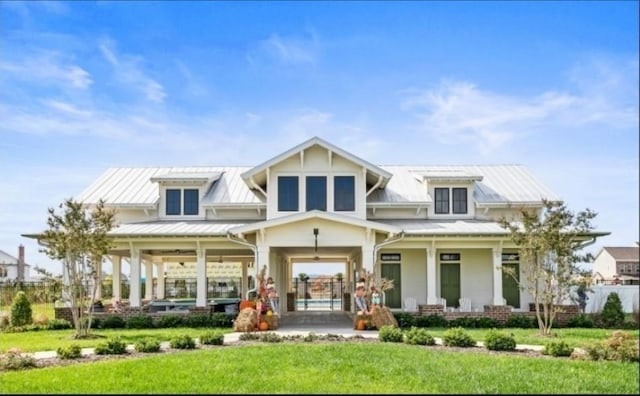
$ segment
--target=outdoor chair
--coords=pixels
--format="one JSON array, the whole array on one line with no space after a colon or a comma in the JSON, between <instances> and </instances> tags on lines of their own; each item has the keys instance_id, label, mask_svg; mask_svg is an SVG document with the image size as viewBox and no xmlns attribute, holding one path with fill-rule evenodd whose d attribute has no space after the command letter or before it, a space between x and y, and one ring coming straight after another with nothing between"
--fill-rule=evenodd
<instances>
[{"instance_id":1,"label":"outdoor chair","mask_svg":"<svg viewBox=\"0 0 640 396\"><path fill-rule=\"evenodd\" d=\"M406 312L418 312L417 301L415 297L406 297L404 301L404 306L403 311Z\"/></svg>"},{"instance_id":2,"label":"outdoor chair","mask_svg":"<svg viewBox=\"0 0 640 396\"><path fill-rule=\"evenodd\" d=\"M472 311L471 304L471 300L468 298L467 298L464 297L459 299L459 304L460 306L459 311L462 312L470 312Z\"/></svg>"},{"instance_id":3,"label":"outdoor chair","mask_svg":"<svg viewBox=\"0 0 640 396\"><path fill-rule=\"evenodd\" d=\"M443 312L446 312L447 308L447 302L445 298L441 298L437 299L437 304L442 305L443 307Z\"/></svg>"}]
</instances>

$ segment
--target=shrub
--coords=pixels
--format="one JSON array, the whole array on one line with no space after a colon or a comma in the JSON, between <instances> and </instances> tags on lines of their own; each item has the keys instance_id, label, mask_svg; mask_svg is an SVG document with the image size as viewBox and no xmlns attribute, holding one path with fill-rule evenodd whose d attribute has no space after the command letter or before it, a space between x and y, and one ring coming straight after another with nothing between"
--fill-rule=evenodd
<instances>
[{"instance_id":1,"label":"shrub","mask_svg":"<svg viewBox=\"0 0 640 396\"><path fill-rule=\"evenodd\" d=\"M624 320L624 314L619 295L615 292L609 294L606 301L600 316L603 325L608 328L618 328L623 324Z\"/></svg>"},{"instance_id":2,"label":"shrub","mask_svg":"<svg viewBox=\"0 0 640 396\"><path fill-rule=\"evenodd\" d=\"M104 318L103 319L100 324L100 328L103 329L108 329L123 328L127 325L126 324L125 320L118 316L114 315L111 315Z\"/></svg>"},{"instance_id":3,"label":"shrub","mask_svg":"<svg viewBox=\"0 0 640 396\"><path fill-rule=\"evenodd\" d=\"M39 325L45 327L47 326L49 322L49 318L43 313L40 313L36 314L33 320L33 324Z\"/></svg>"},{"instance_id":4,"label":"shrub","mask_svg":"<svg viewBox=\"0 0 640 396\"><path fill-rule=\"evenodd\" d=\"M415 326L416 319L417 319L413 314L405 312L398 312L393 314L400 328L409 328L413 326Z\"/></svg>"},{"instance_id":5,"label":"shrub","mask_svg":"<svg viewBox=\"0 0 640 396\"><path fill-rule=\"evenodd\" d=\"M256 333L248 332L244 332L239 335L239 340L242 341L250 341L259 340L260 338L260 334Z\"/></svg>"},{"instance_id":6,"label":"shrub","mask_svg":"<svg viewBox=\"0 0 640 396\"><path fill-rule=\"evenodd\" d=\"M196 345L195 340L189 335L184 334L177 336L173 337L170 341L170 347L177 349L195 349Z\"/></svg>"},{"instance_id":7,"label":"shrub","mask_svg":"<svg viewBox=\"0 0 640 396\"><path fill-rule=\"evenodd\" d=\"M640 354L638 342L632 334L621 331L615 331L610 338L600 343L592 345L585 348L590 359L595 360L615 360L625 362L636 362L640 361Z\"/></svg>"},{"instance_id":8,"label":"shrub","mask_svg":"<svg viewBox=\"0 0 640 396\"><path fill-rule=\"evenodd\" d=\"M146 329L154 327L152 317L144 315L136 315L129 317L126 321L126 328L131 329Z\"/></svg>"},{"instance_id":9,"label":"shrub","mask_svg":"<svg viewBox=\"0 0 640 396\"><path fill-rule=\"evenodd\" d=\"M109 355L126 354L126 345L118 336L111 338L104 342L98 344L95 349L95 353L99 355Z\"/></svg>"},{"instance_id":10,"label":"shrub","mask_svg":"<svg viewBox=\"0 0 640 396\"><path fill-rule=\"evenodd\" d=\"M575 328L594 328L594 322L590 316L586 314L582 313L572 317L567 321L566 327Z\"/></svg>"},{"instance_id":11,"label":"shrub","mask_svg":"<svg viewBox=\"0 0 640 396\"><path fill-rule=\"evenodd\" d=\"M262 342L275 343L279 343L283 341L283 338L279 335L275 333L271 332L269 332L261 334L260 339Z\"/></svg>"},{"instance_id":12,"label":"shrub","mask_svg":"<svg viewBox=\"0 0 640 396\"><path fill-rule=\"evenodd\" d=\"M511 328L536 328L537 326L536 319L525 315L517 314L513 314L508 317L504 327Z\"/></svg>"},{"instance_id":13,"label":"shrub","mask_svg":"<svg viewBox=\"0 0 640 396\"><path fill-rule=\"evenodd\" d=\"M310 332L308 335L304 336L303 341L306 342L312 342L317 340L321 338L316 334L314 332Z\"/></svg>"},{"instance_id":14,"label":"shrub","mask_svg":"<svg viewBox=\"0 0 640 396\"><path fill-rule=\"evenodd\" d=\"M412 327L405 333L405 340L404 340L407 344L416 345L435 345L435 341L434 337L430 335L426 329L422 328Z\"/></svg>"},{"instance_id":15,"label":"shrub","mask_svg":"<svg viewBox=\"0 0 640 396\"><path fill-rule=\"evenodd\" d=\"M182 317L177 315L169 315L167 316L163 316L159 318L155 324L156 328L173 328L180 327L184 325L184 322Z\"/></svg>"},{"instance_id":16,"label":"shrub","mask_svg":"<svg viewBox=\"0 0 640 396\"><path fill-rule=\"evenodd\" d=\"M446 330L443 335L443 345L447 346L464 347L471 347L476 345L476 343L470 335L461 327L455 327Z\"/></svg>"},{"instance_id":17,"label":"shrub","mask_svg":"<svg viewBox=\"0 0 640 396\"><path fill-rule=\"evenodd\" d=\"M47 324L47 330L61 330L74 328L68 320L64 319L53 319L49 321L49 324Z\"/></svg>"},{"instance_id":18,"label":"shrub","mask_svg":"<svg viewBox=\"0 0 640 396\"><path fill-rule=\"evenodd\" d=\"M21 351L17 348L13 348L9 350L3 355L0 355L0 371L7 370L19 370L36 367L35 358L29 355L22 355Z\"/></svg>"},{"instance_id":19,"label":"shrub","mask_svg":"<svg viewBox=\"0 0 640 396\"><path fill-rule=\"evenodd\" d=\"M216 331L212 331L204 333L200 337L200 342L201 344L210 345L223 345L224 343L224 335L222 332Z\"/></svg>"},{"instance_id":20,"label":"shrub","mask_svg":"<svg viewBox=\"0 0 640 396\"><path fill-rule=\"evenodd\" d=\"M233 321L236 315L218 312L213 314L210 319L210 324L212 327L225 328L229 328L233 326Z\"/></svg>"},{"instance_id":21,"label":"shrub","mask_svg":"<svg viewBox=\"0 0 640 396\"><path fill-rule=\"evenodd\" d=\"M573 352L573 348L568 346L567 342L561 341L552 341L546 344L542 350L542 354L547 355L558 357L566 357L570 356Z\"/></svg>"},{"instance_id":22,"label":"shrub","mask_svg":"<svg viewBox=\"0 0 640 396\"><path fill-rule=\"evenodd\" d=\"M154 353L160 351L160 342L157 340L149 338L145 338L147 339L142 339L137 341L134 345L136 351L140 352L149 353Z\"/></svg>"},{"instance_id":23,"label":"shrub","mask_svg":"<svg viewBox=\"0 0 640 396\"><path fill-rule=\"evenodd\" d=\"M59 347L57 350L57 356L61 359L77 359L82 357L81 353L81 349L80 345L76 344L72 344L65 347Z\"/></svg>"},{"instance_id":24,"label":"shrub","mask_svg":"<svg viewBox=\"0 0 640 396\"><path fill-rule=\"evenodd\" d=\"M91 327L92 329L96 329L100 327L100 322L102 321L98 318L91 316L92 317L87 316L83 316L81 322L85 328L89 322L90 320L91 322Z\"/></svg>"},{"instance_id":25,"label":"shrub","mask_svg":"<svg viewBox=\"0 0 640 396\"><path fill-rule=\"evenodd\" d=\"M416 327L427 327L440 328L444 328L448 327L448 322L443 315L436 314L432 314L427 316L420 316L416 318Z\"/></svg>"},{"instance_id":26,"label":"shrub","mask_svg":"<svg viewBox=\"0 0 640 396\"><path fill-rule=\"evenodd\" d=\"M403 335L402 330L393 326L386 326L382 326L379 331L378 339L383 342L392 342L399 343L403 342Z\"/></svg>"},{"instance_id":27,"label":"shrub","mask_svg":"<svg viewBox=\"0 0 640 396\"><path fill-rule=\"evenodd\" d=\"M15 327L27 325L33 322L31 305L24 291L19 291L16 296L11 307L11 325Z\"/></svg>"},{"instance_id":28,"label":"shrub","mask_svg":"<svg viewBox=\"0 0 640 396\"><path fill-rule=\"evenodd\" d=\"M485 337L484 344L486 348L490 350L503 351L513 351L516 347L516 343L513 335L508 335L504 333L499 332L492 328Z\"/></svg>"},{"instance_id":29,"label":"shrub","mask_svg":"<svg viewBox=\"0 0 640 396\"><path fill-rule=\"evenodd\" d=\"M195 315L184 317L184 325L188 327L196 328L201 327L207 327L211 326L211 321L209 315L203 314L199 314Z\"/></svg>"}]
</instances>

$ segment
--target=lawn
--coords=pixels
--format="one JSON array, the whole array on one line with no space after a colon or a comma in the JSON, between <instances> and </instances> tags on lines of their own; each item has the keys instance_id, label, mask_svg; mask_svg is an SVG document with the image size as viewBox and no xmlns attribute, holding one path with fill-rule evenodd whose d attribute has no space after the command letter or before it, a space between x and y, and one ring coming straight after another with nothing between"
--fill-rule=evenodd
<instances>
[{"instance_id":1,"label":"lawn","mask_svg":"<svg viewBox=\"0 0 640 396\"><path fill-rule=\"evenodd\" d=\"M377 342L315 342L274 344L250 343L175 353L160 353L138 358L85 363L0 374L0 393L34 393L38 394L87 393L97 394L116 393L140 394L145 393L267 394L288 393L305 394L348 393L357 394L388 393L438 394L485 393L530 394L586 393L605 394L639 394L638 364L611 362L576 361L562 358L502 355Z\"/></svg>"}]
</instances>

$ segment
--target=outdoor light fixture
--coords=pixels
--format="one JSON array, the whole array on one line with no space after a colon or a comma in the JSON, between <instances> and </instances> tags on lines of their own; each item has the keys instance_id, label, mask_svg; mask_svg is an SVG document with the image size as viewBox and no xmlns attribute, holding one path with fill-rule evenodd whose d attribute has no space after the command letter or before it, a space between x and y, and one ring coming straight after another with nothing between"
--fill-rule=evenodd
<instances>
[{"instance_id":1,"label":"outdoor light fixture","mask_svg":"<svg viewBox=\"0 0 640 396\"><path fill-rule=\"evenodd\" d=\"M184 267L184 262L179 262L179 265Z\"/></svg>"},{"instance_id":2,"label":"outdoor light fixture","mask_svg":"<svg viewBox=\"0 0 640 396\"><path fill-rule=\"evenodd\" d=\"M314 228L313 231L315 238L315 250L317 253L317 247L318 249L317 242L317 238L319 233L319 229L318 228Z\"/></svg>"}]
</instances>

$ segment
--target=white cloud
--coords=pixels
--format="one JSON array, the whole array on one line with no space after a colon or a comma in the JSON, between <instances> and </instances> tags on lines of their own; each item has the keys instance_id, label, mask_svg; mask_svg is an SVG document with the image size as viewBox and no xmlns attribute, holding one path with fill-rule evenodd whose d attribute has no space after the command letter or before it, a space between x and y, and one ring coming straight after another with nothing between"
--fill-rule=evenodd
<instances>
[{"instance_id":1,"label":"white cloud","mask_svg":"<svg viewBox=\"0 0 640 396\"><path fill-rule=\"evenodd\" d=\"M147 75L143 70L143 60L140 56L122 55L117 54L115 47L115 43L109 39L103 39L98 47L104 58L113 66L116 77L124 85L133 87L144 94L147 99L156 103L163 103L167 95L165 87Z\"/></svg>"},{"instance_id":2,"label":"white cloud","mask_svg":"<svg viewBox=\"0 0 640 396\"><path fill-rule=\"evenodd\" d=\"M42 85L59 85L65 88L73 88L83 90L88 89L93 83L90 73L81 67L66 60L62 54L54 52L27 53L22 60L17 62L4 62L0 63L0 71L4 72L20 80Z\"/></svg>"},{"instance_id":3,"label":"white cloud","mask_svg":"<svg viewBox=\"0 0 640 396\"><path fill-rule=\"evenodd\" d=\"M627 62L623 68L617 68L604 60L598 62L584 63L571 72L572 80L575 86L572 91L547 91L535 96L527 97L503 94L481 89L472 83L464 81L444 81L434 89L405 91L405 99L401 107L419 119L419 131L444 144L461 144L474 145L483 154L490 154L512 140L519 139L529 134L554 133L563 128L567 133L579 133L579 127L598 125L614 128L637 128L638 119L637 62ZM636 87L633 92L629 87Z\"/></svg>"},{"instance_id":4,"label":"white cloud","mask_svg":"<svg viewBox=\"0 0 640 396\"><path fill-rule=\"evenodd\" d=\"M260 42L257 49L248 53L246 57L250 64L255 64L258 59L265 55L280 62L288 64L315 64L319 54L319 41L315 33L312 29L307 35L301 36L282 36L276 33L271 34L268 38Z\"/></svg>"}]
</instances>

